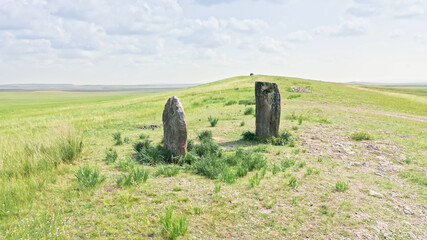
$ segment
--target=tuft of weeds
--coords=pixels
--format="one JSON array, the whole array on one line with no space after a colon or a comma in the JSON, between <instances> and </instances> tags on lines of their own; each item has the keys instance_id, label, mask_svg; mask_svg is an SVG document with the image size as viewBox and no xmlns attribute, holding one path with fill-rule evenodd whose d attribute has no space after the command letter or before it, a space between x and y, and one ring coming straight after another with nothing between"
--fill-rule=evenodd
<instances>
[{"instance_id":1,"label":"tuft of weeds","mask_svg":"<svg viewBox=\"0 0 427 240\"><path fill-rule=\"evenodd\" d=\"M292 135L291 133L287 131L283 131L276 137L272 136L272 137L265 139L266 143L279 146L283 146L287 144L292 141Z\"/></svg>"},{"instance_id":2,"label":"tuft of weeds","mask_svg":"<svg viewBox=\"0 0 427 240\"><path fill-rule=\"evenodd\" d=\"M118 186L123 187L125 186L136 185L142 182L146 182L148 178L149 174L149 172L148 170L141 167L135 167L127 174L123 174L118 178L116 182Z\"/></svg>"},{"instance_id":3,"label":"tuft of weeds","mask_svg":"<svg viewBox=\"0 0 427 240\"><path fill-rule=\"evenodd\" d=\"M245 121L241 121L240 125L241 127L245 126Z\"/></svg>"},{"instance_id":4,"label":"tuft of weeds","mask_svg":"<svg viewBox=\"0 0 427 240\"><path fill-rule=\"evenodd\" d=\"M79 185L78 190L82 190L94 188L95 187L106 179L106 177L102 175L100 175L100 171L97 169L93 169L88 166L84 166L79 168L75 175L79 183Z\"/></svg>"},{"instance_id":5,"label":"tuft of weeds","mask_svg":"<svg viewBox=\"0 0 427 240\"><path fill-rule=\"evenodd\" d=\"M250 186L253 188L254 187L259 185L261 180L261 178L258 173L258 172L250 178L249 179Z\"/></svg>"},{"instance_id":6,"label":"tuft of weeds","mask_svg":"<svg viewBox=\"0 0 427 240\"><path fill-rule=\"evenodd\" d=\"M210 123L211 127L215 127L217 124L219 120L218 118L215 118L211 116L210 117L209 115L208 120Z\"/></svg>"},{"instance_id":7,"label":"tuft of weeds","mask_svg":"<svg viewBox=\"0 0 427 240\"><path fill-rule=\"evenodd\" d=\"M280 171L280 166L279 166L275 164L273 164L271 168L272 174L275 175Z\"/></svg>"},{"instance_id":8,"label":"tuft of weeds","mask_svg":"<svg viewBox=\"0 0 427 240\"><path fill-rule=\"evenodd\" d=\"M122 160L117 163L116 168L123 171L129 172L136 167L136 163L133 159L129 158L124 159L126 160Z\"/></svg>"},{"instance_id":9,"label":"tuft of weeds","mask_svg":"<svg viewBox=\"0 0 427 240\"><path fill-rule=\"evenodd\" d=\"M237 104L237 101L235 100L230 100L224 104L224 106L228 106L232 105Z\"/></svg>"},{"instance_id":10,"label":"tuft of weeds","mask_svg":"<svg viewBox=\"0 0 427 240\"><path fill-rule=\"evenodd\" d=\"M121 137L121 132L115 132L117 133L113 133L112 135L115 142L115 145L121 145L123 144L122 135Z\"/></svg>"},{"instance_id":11,"label":"tuft of weeds","mask_svg":"<svg viewBox=\"0 0 427 240\"><path fill-rule=\"evenodd\" d=\"M317 122L323 124L331 124L332 122L330 120L323 118L319 119L315 122Z\"/></svg>"},{"instance_id":12,"label":"tuft of weeds","mask_svg":"<svg viewBox=\"0 0 427 240\"><path fill-rule=\"evenodd\" d=\"M250 115L254 114L255 111L253 107L247 107L244 112L244 115Z\"/></svg>"},{"instance_id":13,"label":"tuft of weeds","mask_svg":"<svg viewBox=\"0 0 427 240\"><path fill-rule=\"evenodd\" d=\"M227 183L234 183L237 179L237 175L233 168L227 167L225 168L224 168L220 175L220 180Z\"/></svg>"},{"instance_id":14,"label":"tuft of weeds","mask_svg":"<svg viewBox=\"0 0 427 240\"><path fill-rule=\"evenodd\" d=\"M335 190L338 192L343 192L349 189L348 183L347 183L343 181L337 181L335 185Z\"/></svg>"},{"instance_id":15,"label":"tuft of weeds","mask_svg":"<svg viewBox=\"0 0 427 240\"><path fill-rule=\"evenodd\" d=\"M174 207L171 206L166 208L166 211L164 215L161 219L160 221L162 226L162 235L167 239L175 240L176 239L180 236L184 236L187 232L188 228L187 220L186 216L183 215L177 216L174 214Z\"/></svg>"},{"instance_id":16,"label":"tuft of weeds","mask_svg":"<svg viewBox=\"0 0 427 240\"><path fill-rule=\"evenodd\" d=\"M292 176L289 181L288 185L292 187L292 188L296 188L297 186L297 178L294 176Z\"/></svg>"},{"instance_id":17,"label":"tuft of weeds","mask_svg":"<svg viewBox=\"0 0 427 240\"><path fill-rule=\"evenodd\" d=\"M150 165L163 164L164 164L171 161L171 153L164 148L164 147L160 145L154 146L152 145L150 140L146 140L143 142L137 142L134 146L136 153L133 155L135 159L136 160L141 163Z\"/></svg>"},{"instance_id":18,"label":"tuft of weeds","mask_svg":"<svg viewBox=\"0 0 427 240\"><path fill-rule=\"evenodd\" d=\"M297 160L293 157L289 157L281 161L281 165L282 171L284 171L288 168L294 165L295 165L296 161Z\"/></svg>"},{"instance_id":19,"label":"tuft of weeds","mask_svg":"<svg viewBox=\"0 0 427 240\"><path fill-rule=\"evenodd\" d=\"M106 148L105 154L105 158L104 160L106 164L114 163L117 160L118 156L117 151L112 148L108 148L107 150Z\"/></svg>"},{"instance_id":20,"label":"tuft of weeds","mask_svg":"<svg viewBox=\"0 0 427 240\"><path fill-rule=\"evenodd\" d=\"M289 99L293 99L301 97L301 94L291 94L286 98Z\"/></svg>"},{"instance_id":21,"label":"tuft of weeds","mask_svg":"<svg viewBox=\"0 0 427 240\"><path fill-rule=\"evenodd\" d=\"M239 100L239 105L246 105L244 106L251 105L255 105L256 103L255 99L251 99L253 100Z\"/></svg>"},{"instance_id":22,"label":"tuft of weeds","mask_svg":"<svg viewBox=\"0 0 427 240\"><path fill-rule=\"evenodd\" d=\"M300 168L302 168L306 166L306 162L304 161L300 162L299 162L297 166Z\"/></svg>"},{"instance_id":23,"label":"tuft of weeds","mask_svg":"<svg viewBox=\"0 0 427 240\"><path fill-rule=\"evenodd\" d=\"M292 126L292 130L296 131L297 130L300 128L297 126Z\"/></svg>"},{"instance_id":24,"label":"tuft of weeds","mask_svg":"<svg viewBox=\"0 0 427 240\"><path fill-rule=\"evenodd\" d=\"M300 115L298 118L298 125L301 125L303 121L303 117Z\"/></svg>"},{"instance_id":25,"label":"tuft of weeds","mask_svg":"<svg viewBox=\"0 0 427 240\"><path fill-rule=\"evenodd\" d=\"M169 177L177 175L179 173L180 167L177 165L171 164L173 165L161 165L157 166L156 173L155 171L155 176L163 175L167 177Z\"/></svg>"},{"instance_id":26,"label":"tuft of weeds","mask_svg":"<svg viewBox=\"0 0 427 240\"><path fill-rule=\"evenodd\" d=\"M367 133L362 131L360 132L354 132L350 135L351 139L356 140L354 141L370 140L373 138Z\"/></svg>"},{"instance_id":27,"label":"tuft of weeds","mask_svg":"<svg viewBox=\"0 0 427 240\"><path fill-rule=\"evenodd\" d=\"M200 207L193 207L194 215L201 215L201 211L202 212Z\"/></svg>"},{"instance_id":28,"label":"tuft of weeds","mask_svg":"<svg viewBox=\"0 0 427 240\"><path fill-rule=\"evenodd\" d=\"M149 135L142 133L139 135L139 139L144 140L149 138Z\"/></svg>"},{"instance_id":29,"label":"tuft of weeds","mask_svg":"<svg viewBox=\"0 0 427 240\"><path fill-rule=\"evenodd\" d=\"M80 154L82 152L83 144L83 143L80 136L76 135L70 133L66 136L59 139L58 146L58 151L62 162L69 163L73 162Z\"/></svg>"},{"instance_id":30,"label":"tuft of weeds","mask_svg":"<svg viewBox=\"0 0 427 240\"><path fill-rule=\"evenodd\" d=\"M243 140L248 141L256 141L257 139L257 137L255 133L250 131L245 131L247 132L242 133Z\"/></svg>"},{"instance_id":31,"label":"tuft of weeds","mask_svg":"<svg viewBox=\"0 0 427 240\"><path fill-rule=\"evenodd\" d=\"M221 187L220 183L216 182L214 184L215 188L214 189L214 193L217 194L221 191Z\"/></svg>"},{"instance_id":32,"label":"tuft of weeds","mask_svg":"<svg viewBox=\"0 0 427 240\"><path fill-rule=\"evenodd\" d=\"M201 132L198 135L198 139L201 141L211 141L213 140L212 131L208 130L205 130Z\"/></svg>"},{"instance_id":33,"label":"tuft of weeds","mask_svg":"<svg viewBox=\"0 0 427 240\"><path fill-rule=\"evenodd\" d=\"M128 137L125 137L123 140L124 143L129 144L133 141Z\"/></svg>"}]
</instances>

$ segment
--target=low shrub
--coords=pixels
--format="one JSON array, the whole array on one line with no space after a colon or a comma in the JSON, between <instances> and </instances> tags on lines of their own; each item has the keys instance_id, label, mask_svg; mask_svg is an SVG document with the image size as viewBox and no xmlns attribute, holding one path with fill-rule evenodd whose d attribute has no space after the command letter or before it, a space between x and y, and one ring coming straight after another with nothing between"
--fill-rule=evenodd
<instances>
[{"instance_id":1,"label":"low shrub","mask_svg":"<svg viewBox=\"0 0 427 240\"><path fill-rule=\"evenodd\" d=\"M219 120L218 118L215 118L211 116L210 117L209 115L208 120L210 123L211 127L215 127L217 124Z\"/></svg>"},{"instance_id":2,"label":"low shrub","mask_svg":"<svg viewBox=\"0 0 427 240\"><path fill-rule=\"evenodd\" d=\"M119 132L117 132L112 135L115 142L115 145L122 145L123 143L123 139L122 141L121 133Z\"/></svg>"},{"instance_id":3,"label":"low shrub","mask_svg":"<svg viewBox=\"0 0 427 240\"><path fill-rule=\"evenodd\" d=\"M301 94L291 94L286 98L289 99L293 99L301 97Z\"/></svg>"},{"instance_id":4,"label":"low shrub","mask_svg":"<svg viewBox=\"0 0 427 240\"><path fill-rule=\"evenodd\" d=\"M244 112L244 115L250 115L254 114L254 108L252 107L247 107Z\"/></svg>"},{"instance_id":5,"label":"low shrub","mask_svg":"<svg viewBox=\"0 0 427 240\"><path fill-rule=\"evenodd\" d=\"M114 163L118 157L117 151L112 148L110 148L105 151L105 157L104 162L105 160L106 164Z\"/></svg>"},{"instance_id":6,"label":"low shrub","mask_svg":"<svg viewBox=\"0 0 427 240\"><path fill-rule=\"evenodd\" d=\"M123 171L129 172L136 167L136 163L133 159L129 158L124 159L126 160L122 160L117 163L116 168Z\"/></svg>"},{"instance_id":7,"label":"low shrub","mask_svg":"<svg viewBox=\"0 0 427 240\"><path fill-rule=\"evenodd\" d=\"M149 138L149 135L142 133L139 135L139 139L144 140Z\"/></svg>"},{"instance_id":8,"label":"low shrub","mask_svg":"<svg viewBox=\"0 0 427 240\"><path fill-rule=\"evenodd\" d=\"M161 165L157 166L156 173L155 171L155 176L163 175L167 177L169 177L177 175L179 172L180 168L178 165L172 164L174 165Z\"/></svg>"},{"instance_id":9,"label":"low shrub","mask_svg":"<svg viewBox=\"0 0 427 240\"><path fill-rule=\"evenodd\" d=\"M178 216L174 215L174 211L173 207L168 207L164 215L161 219L162 228L162 232L163 236L167 239L175 240L176 239L180 236L184 236L187 232L188 228L187 220L185 216L184 215Z\"/></svg>"},{"instance_id":10,"label":"low shrub","mask_svg":"<svg viewBox=\"0 0 427 240\"><path fill-rule=\"evenodd\" d=\"M294 176L292 176L289 181L288 185L292 187L292 188L296 188L297 186L297 178Z\"/></svg>"},{"instance_id":11,"label":"low shrub","mask_svg":"<svg viewBox=\"0 0 427 240\"><path fill-rule=\"evenodd\" d=\"M146 182L148 178L149 174L149 172L148 170L141 167L135 167L127 174L122 174L117 180L117 185L122 187L125 186L136 185L142 182Z\"/></svg>"},{"instance_id":12,"label":"low shrub","mask_svg":"<svg viewBox=\"0 0 427 240\"><path fill-rule=\"evenodd\" d=\"M283 146L289 143L292 139L292 135L291 133L287 131L283 131L277 136L279 137L273 137L275 136L265 139L266 143L279 146Z\"/></svg>"},{"instance_id":13,"label":"low shrub","mask_svg":"<svg viewBox=\"0 0 427 240\"><path fill-rule=\"evenodd\" d=\"M90 189L93 188L105 180L107 178L104 176L100 175L100 171L97 169L93 169L87 166L85 166L79 168L75 175L78 181L79 185L78 190Z\"/></svg>"},{"instance_id":14,"label":"low shrub","mask_svg":"<svg viewBox=\"0 0 427 240\"><path fill-rule=\"evenodd\" d=\"M257 140L257 137L255 133L250 131L245 131L247 132L242 133L243 140L248 141L253 141Z\"/></svg>"},{"instance_id":15,"label":"low shrub","mask_svg":"<svg viewBox=\"0 0 427 240\"><path fill-rule=\"evenodd\" d=\"M372 138L368 133L364 132L356 132L352 133L350 137L354 140L357 141L367 140L371 140Z\"/></svg>"},{"instance_id":16,"label":"low shrub","mask_svg":"<svg viewBox=\"0 0 427 240\"><path fill-rule=\"evenodd\" d=\"M232 105L237 104L237 101L233 100L230 100L223 105L228 106Z\"/></svg>"},{"instance_id":17,"label":"low shrub","mask_svg":"<svg viewBox=\"0 0 427 240\"><path fill-rule=\"evenodd\" d=\"M170 162L171 162L171 153L164 148L163 146L159 145L154 146L152 145L150 140L146 140L143 142L139 142L134 145L134 148L137 153L134 154L134 158L141 163L149 165L164 164Z\"/></svg>"},{"instance_id":18,"label":"low shrub","mask_svg":"<svg viewBox=\"0 0 427 240\"><path fill-rule=\"evenodd\" d=\"M210 155L212 155L216 157L220 157L222 153L220 146L212 141L205 140L201 142L201 143L194 146L193 152L199 156L200 157L204 157Z\"/></svg>"},{"instance_id":19,"label":"low shrub","mask_svg":"<svg viewBox=\"0 0 427 240\"><path fill-rule=\"evenodd\" d=\"M281 161L282 172L283 171L284 171L288 168L294 165L295 165L296 162L295 158L291 157L289 157Z\"/></svg>"},{"instance_id":20,"label":"low shrub","mask_svg":"<svg viewBox=\"0 0 427 240\"><path fill-rule=\"evenodd\" d=\"M58 151L62 162L70 163L74 161L80 154L82 152L83 144L81 137L70 133L64 137L60 138L58 142Z\"/></svg>"},{"instance_id":21,"label":"low shrub","mask_svg":"<svg viewBox=\"0 0 427 240\"><path fill-rule=\"evenodd\" d=\"M349 189L348 183L347 183L343 181L337 181L335 185L335 187L336 191L341 192L343 192Z\"/></svg>"},{"instance_id":22,"label":"low shrub","mask_svg":"<svg viewBox=\"0 0 427 240\"><path fill-rule=\"evenodd\" d=\"M212 131L208 130L205 130L201 132L198 135L198 139L201 141L211 141L213 140Z\"/></svg>"}]
</instances>

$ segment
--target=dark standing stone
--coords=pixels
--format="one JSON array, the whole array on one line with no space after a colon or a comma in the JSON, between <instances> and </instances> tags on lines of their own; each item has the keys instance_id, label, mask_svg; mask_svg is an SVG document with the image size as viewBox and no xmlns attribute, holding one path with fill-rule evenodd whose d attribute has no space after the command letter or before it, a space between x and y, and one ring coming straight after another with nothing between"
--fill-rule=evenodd
<instances>
[{"instance_id":1,"label":"dark standing stone","mask_svg":"<svg viewBox=\"0 0 427 240\"><path fill-rule=\"evenodd\" d=\"M163 113L164 140L164 147L168 150L174 155L185 155L187 150L187 134L185 116L184 109L178 97L174 96L169 98L165 106Z\"/></svg>"},{"instance_id":2,"label":"dark standing stone","mask_svg":"<svg viewBox=\"0 0 427 240\"><path fill-rule=\"evenodd\" d=\"M256 111L256 134L259 138L264 139L273 136L277 137L279 132L280 119L281 111L281 98L279 89L277 83L263 82L255 82Z\"/></svg>"}]
</instances>

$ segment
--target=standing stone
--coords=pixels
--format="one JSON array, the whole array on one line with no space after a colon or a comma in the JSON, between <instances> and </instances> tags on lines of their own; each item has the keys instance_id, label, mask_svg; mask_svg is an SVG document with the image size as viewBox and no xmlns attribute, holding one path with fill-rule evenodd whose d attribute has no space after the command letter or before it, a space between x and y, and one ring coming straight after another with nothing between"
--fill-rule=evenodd
<instances>
[{"instance_id":1,"label":"standing stone","mask_svg":"<svg viewBox=\"0 0 427 240\"><path fill-rule=\"evenodd\" d=\"M264 139L273 136L277 137L279 132L280 119L281 111L281 98L279 89L277 83L263 82L255 82L256 111L256 134L260 139Z\"/></svg>"},{"instance_id":2,"label":"standing stone","mask_svg":"<svg viewBox=\"0 0 427 240\"><path fill-rule=\"evenodd\" d=\"M164 147L168 150L174 155L185 155L187 150L187 134L185 116L184 109L178 97L174 96L169 98L165 106L163 113L164 139Z\"/></svg>"}]
</instances>

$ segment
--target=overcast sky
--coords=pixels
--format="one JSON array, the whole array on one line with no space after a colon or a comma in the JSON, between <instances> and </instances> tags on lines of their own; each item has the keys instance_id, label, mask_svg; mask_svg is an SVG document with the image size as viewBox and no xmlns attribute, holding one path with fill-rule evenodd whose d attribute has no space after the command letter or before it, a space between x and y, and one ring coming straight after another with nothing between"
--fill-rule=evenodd
<instances>
[{"instance_id":1,"label":"overcast sky","mask_svg":"<svg viewBox=\"0 0 427 240\"><path fill-rule=\"evenodd\" d=\"M54 0L0 0L0 83L139 84L168 83L201 83L238 75L246 75L250 73L299 77L339 82L358 81L383 82L427 82L427 0L226 0Z\"/></svg>"}]
</instances>

